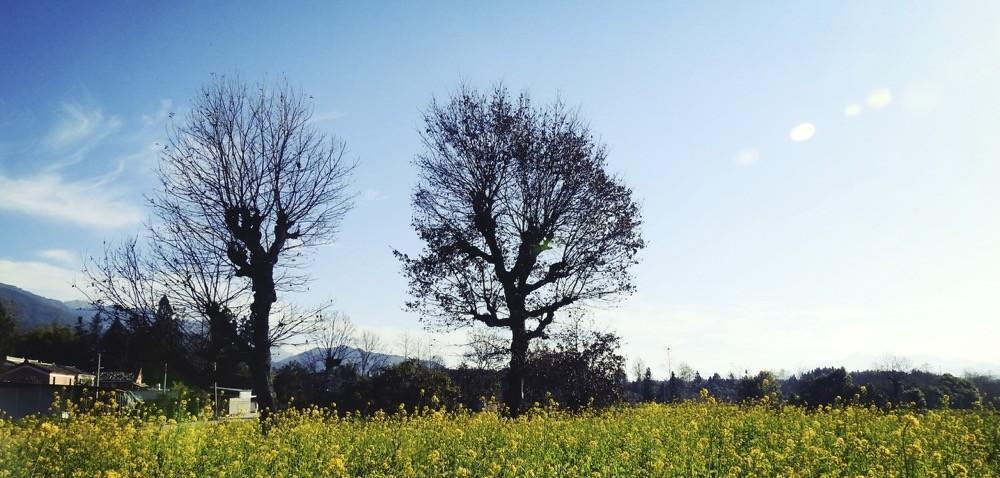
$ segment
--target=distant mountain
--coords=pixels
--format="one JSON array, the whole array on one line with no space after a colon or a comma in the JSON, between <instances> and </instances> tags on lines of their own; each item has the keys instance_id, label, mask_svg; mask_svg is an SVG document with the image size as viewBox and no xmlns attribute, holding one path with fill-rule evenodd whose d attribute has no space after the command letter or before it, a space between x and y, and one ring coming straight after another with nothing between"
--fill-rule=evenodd
<instances>
[{"instance_id":1,"label":"distant mountain","mask_svg":"<svg viewBox=\"0 0 1000 478\"><path fill-rule=\"evenodd\" d=\"M69 326L75 325L79 316L87 319L93 315L94 310L88 303L81 301L62 302L37 295L14 286L0 283L0 302L15 321L19 330L30 330L42 326L53 324Z\"/></svg>"},{"instance_id":2,"label":"distant mountain","mask_svg":"<svg viewBox=\"0 0 1000 478\"><path fill-rule=\"evenodd\" d=\"M276 369L280 368L292 362L297 362L307 367L314 364L322 371L324 364L320 361L313 363L313 358L323 356L319 353L323 350L320 346L312 349L274 361L273 367ZM391 354L374 353L372 359L373 363L380 363L386 366L392 366L401 363L407 359L403 356ZM353 347L346 347L344 362L348 364L358 365L360 357L361 350ZM437 362L424 360L424 364L430 366L435 365L439 365Z\"/></svg>"}]
</instances>

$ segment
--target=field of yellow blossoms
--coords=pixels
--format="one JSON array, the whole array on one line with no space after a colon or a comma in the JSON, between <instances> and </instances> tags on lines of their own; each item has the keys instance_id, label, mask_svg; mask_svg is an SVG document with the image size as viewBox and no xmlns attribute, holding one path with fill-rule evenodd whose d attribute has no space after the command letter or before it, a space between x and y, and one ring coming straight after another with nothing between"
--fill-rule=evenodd
<instances>
[{"instance_id":1,"label":"field of yellow blossoms","mask_svg":"<svg viewBox=\"0 0 1000 478\"><path fill-rule=\"evenodd\" d=\"M835 407L815 411L764 404L748 406L722 404L709 400L670 405L647 405L573 414L542 407L514 420L491 413L426 411L414 414L339 417L333 411L315 409L279 414L264 436L257 421L213 421L196 417L127 416L113 413L71 413L68 419L0 421L0 477L562 477L1000 477L1000 413L993 411L886 412L864 407Z\"/></svg>"}]
</instances>

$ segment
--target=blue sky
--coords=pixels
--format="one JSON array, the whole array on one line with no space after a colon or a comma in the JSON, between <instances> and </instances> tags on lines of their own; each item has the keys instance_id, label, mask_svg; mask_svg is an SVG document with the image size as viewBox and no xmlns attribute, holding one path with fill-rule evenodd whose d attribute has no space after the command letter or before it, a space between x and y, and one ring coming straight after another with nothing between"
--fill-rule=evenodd
<instances>
[{"instance_id":1,"label":"blue sky","mask_svg":"<svg viewBox=\"0 0 1000 478\"><path fill-rule=\"evenodd\" d=\"M864 367L891 353L953 371L1000 369L993 341L1000 335L1000 52L1000 9L994 2L831 2L703 3L473 2L293 3L24 3L3 5L0 17L0 281L60 299L77 298L71 284L83 256L101 251L102 243L136 233L147 213L141 198L154 185L155 145L164 138L171 112L181 115L199 86L216 74L238 74L247 80L282 76L315 98L316 126L343 139L359 164L355 184L360 201L343 224L337 244L316 250L311 289L293 300L312 304L331 299L360 325L380 332L390 349L404 331L420 331L417 318L401 310L406 288L391 248L416 251L420 246L409 226L409 193L416 177L410 161L419 150L420 112L434 96L444 96L461 81L484 88L501 81L547 102L558 95L579 109L609 148L611 167L631 184L644 207L647 247L637 271L639 294L617 307L593 311L593 321L622 334L629 358L642 358L661 377L666 371L665 347L672 346L674 364L685 362L704 372L802 368L830 364ZM462 332L439 337L435 345L446 357L457 354Z\"/></svg>"}]
</instances>

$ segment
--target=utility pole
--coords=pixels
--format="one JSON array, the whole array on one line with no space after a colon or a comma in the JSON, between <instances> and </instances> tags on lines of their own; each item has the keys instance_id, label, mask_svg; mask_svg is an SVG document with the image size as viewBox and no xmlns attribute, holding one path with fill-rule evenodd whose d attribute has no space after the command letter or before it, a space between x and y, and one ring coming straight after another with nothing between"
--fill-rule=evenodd
<instances>
[{"instance_id":1,"label":"utility pole","mask_svg":"<svg viewBox=\"0 0 1000 478\"><path fill-rule=\"evenodd\" d=\"M98 357L96 374L95 397L95 401L99 399L100 380L101 374L101 353L98 353Z\"/></svg>"},{"instance_id":2,"label":"utility pole","mask_svg":"<svg viewBox=\"0 0 1000 478\"><path fill-rule=\"evenodd\" d=\"M671 347L669 346L668 345L666 349L667 353L668 377L668 379L673 376L672 372L671 359Z\"/></svg>"},{"instance_id":3,"label":"utility pole","mask_svg":"<svg viewBox=\"0 0 1000 478\"><path fill-rule=\"evenodd\" d=\"M213 387L214 400L213 411L213 418L218 418L218 395L217 372L217 362L213 361L213 378L214 382Z\"/></svg>"},{"instance_id":4,"label":"utility pole","mask_svg":"<svg viewBox=\"0 0 1000 478\"><path fill-rule=\"evenodd\" d=\"M168 364L164 362L164 373L162 385L163 392L167 391L167 370Z\"/></svg>"}]
</instances>

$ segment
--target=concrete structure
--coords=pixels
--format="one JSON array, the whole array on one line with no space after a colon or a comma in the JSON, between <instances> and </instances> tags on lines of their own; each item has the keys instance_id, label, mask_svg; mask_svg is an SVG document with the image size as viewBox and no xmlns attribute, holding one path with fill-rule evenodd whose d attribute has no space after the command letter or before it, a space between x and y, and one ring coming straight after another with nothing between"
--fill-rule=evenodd
<instances>
[{"instance_id":1,"label":"concrete structure","mask_svg":"<svg viewBox=\"0 0 1000 478\"><path fill-rule=\"evenodd\" d=\"M224 411L226 416L231 417L246 417L256 415L258 411L256 399L256 395L252 395L252 390L230 388L216 387L216 393L219 399L225 403Z\"/></svg>"}]
</instances>

